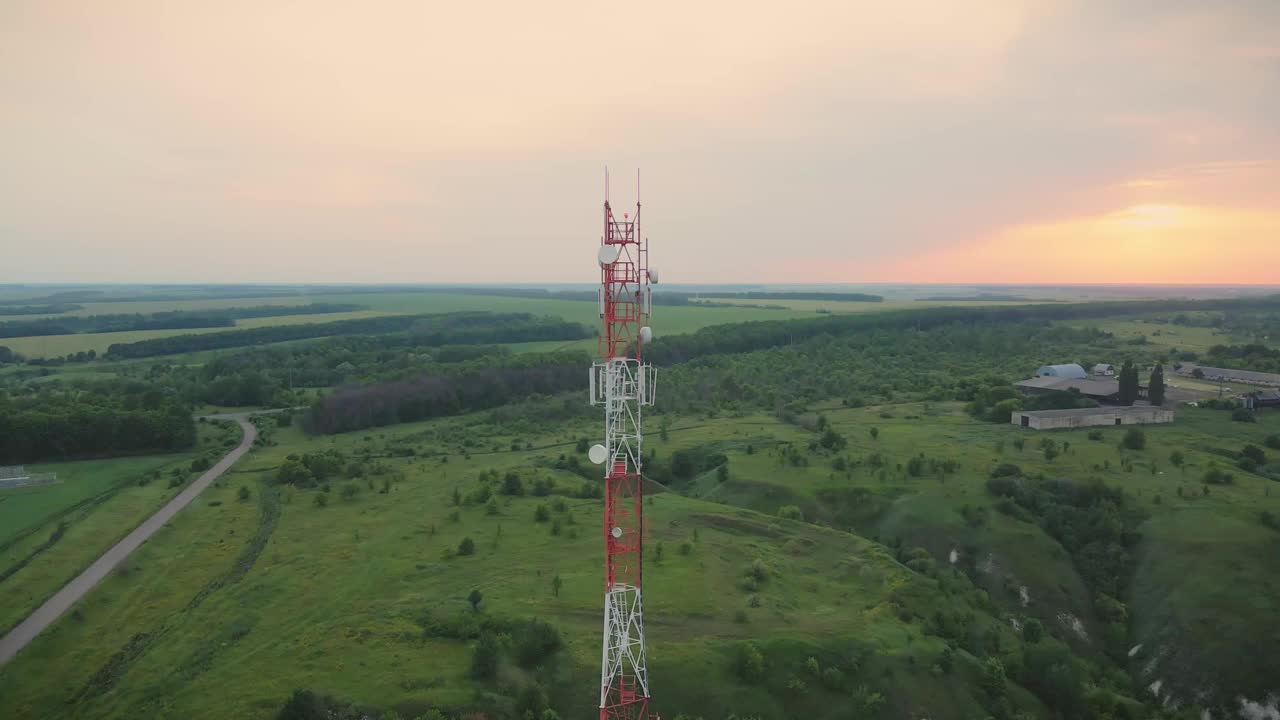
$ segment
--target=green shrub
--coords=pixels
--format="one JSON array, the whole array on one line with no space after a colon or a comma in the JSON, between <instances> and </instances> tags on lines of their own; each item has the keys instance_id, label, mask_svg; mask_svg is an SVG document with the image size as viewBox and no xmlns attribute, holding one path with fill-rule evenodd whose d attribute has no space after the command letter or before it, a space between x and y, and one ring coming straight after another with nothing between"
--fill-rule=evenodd
<instances>
[{"instance_id":1,"label":"green shrub","mask_svg":"<svg viewBox=\"0 0 1280 720\"><path fill-rule=\"evenodd\" d=\"M251 496L251 491L245 486L241 486L237 492L237 498L241 501L247 501Z\"/></svg>"},{"instance_id":2,"label":"green shrub","mask_svg":"<svg viewBox=\"0 0 1280 720\"><path fill-rule=\"evenodd\" d=\"M764 656L758 647L753 642L745 642L739 645L734 659L733 666L734 673L744 682L753 683L762 679L764 674Z\"/></svg>"},{"instance_id":3,"label":"green shrub","mask_svg":"<svg viewBox=\"0 0 1280 720\"><path fill-rule=\"evenodd\" d=\"M1143 450L1146 444L1145 433L1141 430L1137 428L1130 428L1126 433L1122 441L1123 446L1128 449L1135 450Z\"/></svg>"},{"instance_id":4,"label":"green shrub","mask_svg":"<svg viewBox=\"0 0 1280 720\"><path fill-rule=\"evenodd\" d=\"M990 478L1021 477L1023 473L1020 467L1011 463L1001 463L994 468L990 474Z\"/></svg>"},{"instance_id":5,"label":"green shrub","mask_svg":"<svg viewBox=\"0 0 1280 720\"><path fill-rule=\"evenodd\" d=\"M473 652L470 670L471 677L478 680L490 680L496 675L500 653L499 644L494 634L486 632L480 635Z\"/></svg>"},{"instance_id":6,"label":"green shrub","mask_svg":"<svg viewBox=\"0 0 1280 720\"><path fill-rule=\"evenodd\" d=\"M457 555L462 556L466 556L473 555L475 551L475 543L470 537L464 537L457 548Z\"/></svg>"},{"instance_id":7,"label":"green shrub","mask_svg":"<svg viewBox=\"0 0 1280 720\"><path fill-rule=\"evenodd\" d=\"M525 667L533 667L548 657L562 646L562 639L555 627L542 620L534 619L522 624L516 631L513 636L515 655L518 662Z\"/></svg>"},{"instance_id":8,"label":"green shrub","mask_svg":"<svg viewBox=\"0 0 1280 720\"><path fill-rule=\"evenodd\" d=\"M801 521L804 519L803 514L799 507L794 505L787 505L779 508L777 514L779 518Z\"/></svg>"},{"instance_id":9,"label":"green shrub","mask_svg":"<svg viewBox=\"0 0 1280 720\"><path fill-rule=\"evenodd\" d=\"M550 519L550 512L548 508L545 504L539 504L535 509L534 518L535 522L540 523L548 522Z\"/></svg>"}]
</instances>

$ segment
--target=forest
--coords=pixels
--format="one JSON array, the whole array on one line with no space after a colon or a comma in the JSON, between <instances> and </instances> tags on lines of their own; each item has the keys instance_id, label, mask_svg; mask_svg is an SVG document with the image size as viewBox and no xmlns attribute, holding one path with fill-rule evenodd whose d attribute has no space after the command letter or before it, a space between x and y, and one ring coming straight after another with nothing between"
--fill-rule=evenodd
<instances>
[{"instance_id":1,"label":"forest","mask_svg":"<svg viewBox=\"0 0 1280 720\"><path fill-rule=\"evenodd\" d=\"M89 389L54 389L13 397L0 392L0 464L19 464L39 461L177 451L191 447L196 439L195 422L187 405L175 401L153 388L113 383L96 385Z\"/></svg>"}]
</instances>

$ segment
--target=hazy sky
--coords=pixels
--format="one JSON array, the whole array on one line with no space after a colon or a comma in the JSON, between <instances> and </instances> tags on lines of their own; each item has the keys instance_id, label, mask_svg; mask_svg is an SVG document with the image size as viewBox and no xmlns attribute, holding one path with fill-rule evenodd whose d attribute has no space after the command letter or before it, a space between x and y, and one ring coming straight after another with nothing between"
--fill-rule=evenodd
<instances>
[{"instance_id":1,"label":"hazy sky","mask_svg":"<svg viewBox=\"0 0 1280 720\"><path fill-rule=\"evenodd\" d=\"M679 282L1278 282L1280 266L1280 2L1170 0L886 2L511 1L507 2L4 0L0 8L0 281L593 281L604 165L613 168L615 206L632 200L635 167L642 168L645 225L662 278Z\"/></svg>"}]
</instances>

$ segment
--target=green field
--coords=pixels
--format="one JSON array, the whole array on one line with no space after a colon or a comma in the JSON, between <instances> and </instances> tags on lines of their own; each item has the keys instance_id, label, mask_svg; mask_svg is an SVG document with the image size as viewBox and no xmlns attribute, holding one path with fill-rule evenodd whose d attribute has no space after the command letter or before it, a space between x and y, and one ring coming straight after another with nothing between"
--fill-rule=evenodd
<instances>
[{"instance_id":1,"label":"green field","mask_svg":"<svg viewBox=\"0 0 1280 720\"><path fill-rule=\"evenodd\" d=\"M201 426L199 447L185 453L102 460L90 460L28 466L30 472L57 472L59 483L46 486L0 490L0 588L0 629L10 628L181 489L168 486L172 471L180 471L186 478L192 460L203 455L221 455L228 444L238 442L238 430L230 426L211 424ZM152 480L146 479L155 473L161 476Z\"/></svg>"},{"instance_id":2,"label":"green field","mask_svg":"<svg viewBox=\"0 0 1280 720\"><path fill-rule=\"evenodd\" d=\"M1173 425L1144 427L1142 448L1123 447L1128 427L1037 432L984 420L1010 382L1045 361L1134 359L1144 366L1241 339L1135 314L1063 325L1106 330L1112 336L1029 322L918 324L910 317L779 344L776 325L697 339L694 359L663 368L659 407L647 412L645 601L655 708L663 716L910 720L1070 718L1120 720L1154 718L1163 703L1228 712L1236 696L1264 702L1277 670L1269 650L1280 643L1280 523L1280 413L1233 419L1230 410L1181 407ZM599 436L600 422L574 392L530 397L505 378L499 403L454 406L489 410L327 436L306 436L296 423L264 432L261 445L0 673L0 717L276 717L291 692L307 688L367 707L351 716L421 718L431 708L520 719L527 695L541 692L563 720L593 718L600 657L601 509L579 442ZM206 424L196 453L58 464L64 484L0 497L1 626L10 626L174 493L164 474L235 440ZM56 380L108 379L124 410L157 391L196 406L221 398L259 397L284 406L310 403L340 384L358 397L397 401L405 379L454 370L391 345L358 354L319 338L314 352L276 355L265 363L193 367L241 349L51 368L12 366L0 377L9 392L77 396ZM593 302L412 292L299 296L296 302L354 302L371 307L343 317L484 310L554 316L596 326ZM896 300L880 303L783 302L790 308L657 306L653 324L659 335L688 333L717 323L818 317L817 309L860 312L978 303ZM277 472L291 457L328 450L344 455L317 487L281 485ZM564 646L520 661L526 624L536 618L554 625ZM492 678L471 675L480 623L493 623L500 660ZM271 395L211 394L214 383L253 381L255 372L275 384ZM591 339L507 344L516 354L595 349ZM499 369L561 359L489 354L465 361ZM291 375L348 363L360 374L326 374L295 392ZM1069 503L1099 482L1119 491L1095 507ZM332 315L245 320L241 327L332 320ZM760 649L763 671L751 676L740 661L749 641ZM524 494L499 493L509 472L520 476ZM354 390L356 379L394 389ZM475 554L456 554L464 538L474 541ZM999 691L990 690L994 662L1000 665ZM1081 546L1073 534L1110 539ZM259 303L218 297L220 307ZM365 425L413 417L391 413Z\"/></svg>"},{"instance_id":3,"label":"green field","mask_svg":"<svg viewBox=\"0 0 1280 720\"><path fill-rule=\"evenodd\" d=\"M94 672L141 631L156 637L108 692L75 700L76 712L109 718L143 712L198 717L216 692L220 716L270 717L293 687L322 687L355 699L390 704L462 704L477 687L464 676L470 653L466 642L423 638L418 622L425 611L446 615L466 611L465 593L474 587L485 593L484 613L502 616L536 615L554 619L568 641L566 717L580 717L590 709L591 681L599 655L599 501L566 499L558 537L532 518L535 506L553 498L508 498L495 516L478 507L463 509L457 523L448 520L452 488L472 488L479 470L515 468L529 474L535 452L501 452L466 460L395 463L401 478L385 496L361 483L359 496L318 509L312 501L318 491L288 492L277 498L262 482L264 471L300 448L333 446L285 431L277 439L282 445L252 454L245 467L131 559L128 572L116 573L70 618L0 673L0 693L18 717L42 715L91 687ZM654 682L664 684L668 701L741 703L740 709L771 701L762 693L734 692L731 682L706 699L703 681L687 670L700 666L722 675L721 648L736 640L784 636L818 653L829 635L856 636L890 654L868 664L901 667L906 657L936 655L938 646L921 638L904 656L900 647L911 632L886 606L892 587L911 582L909 574L868 541L798 523L785 523L670 494L655 497L650 541L667 546L663 561L653 561L647 573ZM733 587L743 568L758 557L775 569L747 623L734 622L733 611L747 608L743 592L726 603L718 589ZM245 558L245 544L257 531L269 537L244 577L232 585L221 585L195 608L190 600ZM369 441L352 435L336 439L347 451L410 439L428 430L423 426L402 426ZM440 555L466 535L480 544L476 556L444 559ZM247 484L270 510L234 500L233 489ZM834 562L863 580L855 585L820 571ZM550 589L557 574L564 582L559 598ZM262 519L279 511L279 521L265 528ZM687 556L676 551L682 541L694 546Z\"/></svg>"},{"instance_id":4,"label":"green field","mask_svg":"<svg viewBox=\"0 0 1280 720\"><path fill-rule=\"evenodd\" d=\"M65 313L53 315L4 315L4 306L0 306L0 321L11 320L28 320L40 318L118 314L144 314L160 312L224 309L230 307L261 306L271 306L290 307L310 304L305 294L291 297L257 297L152 301L112 302L76 302L83 308Z\"/></svg>"},{"instance_id":5,"label":"green field","mask_svg":"<svg viewBox=\"0 0 1280 720\"><path fill-rule=\"evenodd\" d=\"M113 343L128 343L164 337L283 325L307 324L382 316L395 313L372 311L354 311L348 312L308 315L290 315L236 320L235 327L193 328L166 330L149 330L103 333L84 333L65 335L6 338L1 343L15 352L34 358L54 357L92 350L102 355Z\"/></svg>"},{"instance_id":6,"label":"green field","mask_svg":"<svg viewBox=\"0 0 1280 720\"><path fill-rule=\"evenodd\" d=\"M241 717L270 717L296 687L321 688L361 702L404 708L464 705L479 687L467 677L468 642L423 636L421 613L469 614L465 595L474 587L484 594L483 614L552 619L569 644L552 697L565 718L587 717L599 645L599 501L565 498L558 536L533 519L534 508L554 497L502 498L495 516L479 505L461 508L453 523L450 493L478 489L477 474L488 469L554 480L567 490L582 480L543 466L595 427L573 423L549 434L492 425L477 416L309 440L292 428L277 430L272 447L260 449L82 604L81 609L0 672L0 694L19 717L38 716L70 701L78 713L107 718L151 714L198 716L216 694L220 710ZM1269 622L1280 564L1274 555L1245 551L1266 544L1268 531L1254 520L1259 508L1280 508L1269 481L1245 474L1206 497L1178 497L1177 487L1200 490L1196 478L1218 459L1209 448L1253 440L1280 429L1280 417L1247 428L1214 411L1184 411L1176 426L1148 428L1145 451L1118 451L1116 430L1097 443L1078 430L1051 434L1071 447L1051 464L1035 448L1039 433L972 420L950 402L824 411L849 442L848 456L887 458L884 478L865 467L846 476L816 462L800 469L779 463L778 448L814 437L810 431L766 416L672 421L668 440L652 440L659 459L680 448L711 446L728 456L729 480L708 473L681 493L659 493L648 507L650 551L646 601L654 681L666 712L715 708L795 712L785 699L741 686L726 668L733 643L751 638L763 643L785 678L807 654L835 658L830 637L856 638L872 649L862 676L904 712L958 718L977 711L974 700L948 682L910 673L910 663L931 663L942 647L892 610L903 587L920 581L877 545L845 531L928 549L944 568L952 551L980 549L986 589L1001 617L1040 617L1050 632L1087 654L1099 652L1089 596L1062 550L1036 526L992 511L982 527L966 525L957 508L992 504L982 485L997 461L1055 475L1085 475L1105 461L1117 468L1103 476L1138 497L1152 515L1131 603L1144 618L1138 640L1171 656L1194 652L1200 661L1232 664L1250 621ZM271 489L272 470L290 453L338 447L350 456L381 455L405 445L433 457L382 460L384 473L353 480L357 495L315 507L316 490ZM1196 577L1178 570L1204 538L1238 546L1233 565L1214 567L1208 551ZM896 466L917 453L954 458L960 467L946 477L911 477ZM141 632L150 638L105 690L96 690L94 674ZM758 557L772 569L755 608L737 585L745 566ZM774 518L782 505L796 505L834 530ZM1223 611L1241 619L1232 629L1192 632ZM866 488L858 504L833 503L826 491ZM479 545L474 557L441 557L465 536ZM1166 458L1177 447L1189 456L1185 470L1175 470ZM240 484L253 489L252 503L233 499ZM550 588L556 575L564 581L558 598ZM233 584L219 579L248 566ZM876 671L898 678L886 687ZM1122 455L1134 471L1118 471Z\"/></svg>"},{"instance_id":7,"label":"green field","mask_svg":"<svg viewBox=\"0 0 1280 720\"><path fill-rule=\"evenodd\" d=\"M312 302L354 303L368 306L371 310L317 315L299 315L244 319L237 321L236 329L334 321L392 314L443 313L465 311L518 312L555 316L593 326L599 322L596 304L592 302L510 297L405 292L401 293L341 294L272 298L235 298L148 303L136 302L91 304L75 314L118 312L140 312L254 305L298 305ZM169 336L224 331L234 328L198 328L175 330L153 330L111 333L86 333L71 335L7 338L0 343L31 358L54 357L93 350L101 355L112 343L126 343ZM745 307L714 307L660 306L655 309L653 325L659 333L674 334L692 332L707 325L808 316L809 312ZM587 347L586 342L575 346Z\"/></svg>"},{"instance_id":8,"label":"green field","mask_svg":"<svg viewBox=\"0 0 1280 720\"><path fill-rule=\"evenodd\" d=\"M1223 330L1206 327L1177 325L1142 317L1136 318L1109 318L1096 320L1067 322L1063 324L1075 327L1094 327L1113 334L1124 342L1145 339L1145 343L1158 348L1205 353L1212 346L1251 342L1252 338L1237 336Z\"/></svg>"}]
</instances>

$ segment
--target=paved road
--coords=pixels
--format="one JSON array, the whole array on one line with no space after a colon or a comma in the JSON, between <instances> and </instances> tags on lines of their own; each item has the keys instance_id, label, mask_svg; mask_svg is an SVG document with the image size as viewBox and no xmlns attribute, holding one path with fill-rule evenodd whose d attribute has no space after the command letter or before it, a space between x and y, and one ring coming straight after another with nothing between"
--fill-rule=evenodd
<instances>
[{"instance_id":1,"label":"paved road","mask_svg":"<svg viewBox=\"0 0 1280 720\"><path fill-rule=\"evenodd\" d=\"M87 569L51 597L47 601L0 640L0 665L4 665L73 605L83 597L118 565L200 494L205 488L229 469L250 449L257 436L256 428L249 422L246 413L213 416L219 419L235 420L241 427L244 437L239 445L98 559Z\"/></svg>"}]
</instances>

